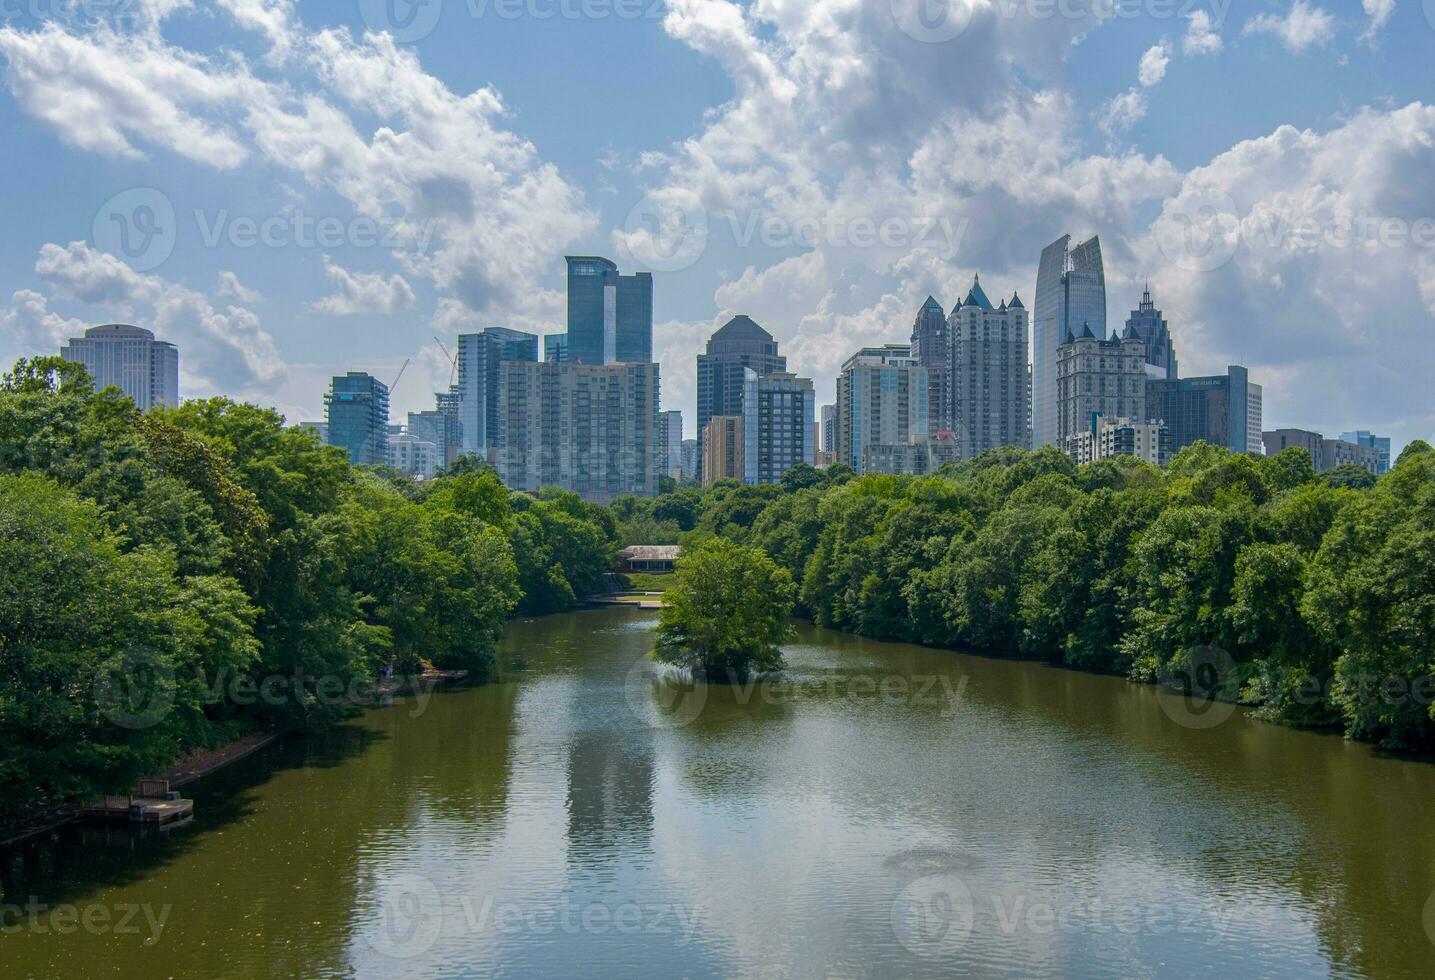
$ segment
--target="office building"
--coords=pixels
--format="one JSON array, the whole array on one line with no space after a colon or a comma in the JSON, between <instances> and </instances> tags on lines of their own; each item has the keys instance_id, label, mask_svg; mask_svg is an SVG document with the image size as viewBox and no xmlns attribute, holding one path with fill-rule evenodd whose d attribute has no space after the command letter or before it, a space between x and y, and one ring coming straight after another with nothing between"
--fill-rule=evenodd
<instances>
[{"instance_id":1,"label":"office building","mask_svg":"<svg viewBox=\"0 0 1435 980\"><path fill-rule=\"evenodd\" d=\"M1069 438L1090 431L1093 417L1098 416L1146 421L1146 386L1147 378L1144 343L1140 338L1129 334L1124 339L1096 337L1087 327L1077 336L1067 335L1057 354L1058 446L1067 447Z\"/></svg>"},{"instance_id":2,"label":"office building","mask_svg":"<svg viewBox=\"0 0 1435 980\"><path fill-rule=\"evenodd\" d=\"M1169 429L1160 421L1140 421L1129 418L1094 415L1085 430L1069 434L1064 441L1065 450L1078 465L1123 455L1133 456L1157 466L1164 466L1171 458L1171 441Z\"/></svg>"},{"instance_id":3,"label":"office building","mask_svg":"<svg viewBox=\"0 0 1435 980\"><path fill-rule=\"evenodd\" d=\"M1029 316L1018 295L994 308L975 276L966 298L957 304L948 317L947 333L950 355L951 415L963 460L974 457L987 450L1010 446L1031 447L1031 378L1028 359Z\"/></svg>"},{"instance_id":4,"label":"office building","mask_svg":"<svg viewBox=\"0 0 1435 980\"><path fill-rule=\"evenodd\" d=\"M390 434L388 438L388 465L409 475L423 479L431 478L440 469L438 451L434 443L424 439L410 432L402 432L398 434Z\"/></svg>"},{"instance_id":5,"label":"office building","mask_svg":"<svg viewBox=\"0 0 1435 980\"><path fill-rule=\"evenodd\" d=\"M677 409L659 412L657 423L657 431L658 475L672 478L676 480L681 478L682 414Z\"/></svg>"},{"instance_id":6,"label":"office building","mask_svg":"<svg viewBox=\"0 0 1435 980\"><path fill-rule=\"evenodd\" d=\"M345 449L352 464L359 465L386 465L389 461L388 444L389 388L366 372L350 372L345 375L332 377L330 391L325 395L327 443Z\"/></svg>"},{"instance_id":7,"label":"office building","mask_svg":"<svg viewBox=\"0 0 1435 980\"><path fill-rule=\"evenodd\" d=\"M1174 379L1178 377L1177 361L1168 324L1161 310L1157 309L1152 302L1148 285L1145 289L1138 309L1132 311L1126 322L1123 339L1136 339L1142 342L1145 367L1148 376L1154 379Z\"/></svg>"},{"instance_id":8,"label":"office building","mask_svg":"<svg viewBox=\"0 0 1435 980\"><path fill-rule=\"evenodd\" d=\"M682 439L681 446L681 480L686 481L699 481L701 474L701 459L699 454L698 439Z\"/></svg>"},{"instance_id":9,"label":"office building","mask_svg":"<svg viewBox=\"0 0 1435 980\"><path fill-rule=\"evenodd\" d=\"M1262 386L1250 382L1246 368L1232 365L1225 375L1189 378L1148 380L1146 384L1146 418L1164 421L1170 432L1171 450L1175 453L1199 440L1236 451L1262 454Z\"/></svg>"},{"instance_id":10,"label":"office building","mask_svg":"<svg viewBox=\"0 0 1435 980\"><path fill-rule=\"evenodd\" d=\"M865 448L863 472L871 474L891 474L926 475L936 472L944 463L960 461L959 441L955 433L947 431L906 444L886 445L870 445Z\"/></svg>"},{"instance_id":11,"label":"office building","mask_svg":"<svg viewBox=\"0 0 1435 980\"><path fill-rule=\"evenodd\" d=\"M702 460L702 484L706 487L724 479L742 479L745 470L744 449L744 421L742 416L714 416L704 428L701 448Z\"/></svg>"},{"instance_id":12,"label":"office building","mask_svg":"<svg viewBox=\"0 0 1435 980\"><path fill-rule=\"evenodd\" d=\"M63 359L83 365L93 380L94 390L98 391L111 386L119 388L142 411L158 406L176 407L179 403L178 384L178 350L173 344L156 340L150 330L126 324L104 324L86 330L83 338L71 338L59 353Z\"/></svg>"},{"instance_id":13,"label":"office building","mask_svg":"<svg viewBox=\"0 0 1435 980\"><path fill-rule=\"evenodd\" d=\"M652 318L653 286L651 274L646 272L622 276L613 261L597 256L566 256L568 314L566 356L573 363L599 365L615 363L648 363L652 361Z\"/></svg>"},{"instance_id":14,"label":"office building","mask_svg":"<svg viewBox=\"0 0 1435 980\"><path fill-rule=\"evenodd\" d=\"M659 394L659 367L654 363L581 364L507 360L500 366L497 450L493 453L500 476L511 489L532 492L551 485L575 492L590 502L605 504L622 495L654 496L657 488L656 454Z\"/></svg>"},{"instance_id":15,"label":"office building","mask_svg":"<svg viewBox=\"0 0 1435 980\"><path fill-rule=\"evenodd\" d=\"M1377 453L1377 475L1383 475L1389 471L1391 460L1391 441L1389 437L1381 437L1373 435L1369 430L1356 430L1341 433L1340 440L1375 449Z\"/></svg>"},{"instance_id":16,"label":"office building","mask_svg":"<svg viewBox=\"0 0 1435 980\"><path fill-rule=\"evenodd\" d=\"M452 465L462 451L462 426L458 414L438 409L419 412L410 412L407 417L407 432L419 440L432 444L436 470L444 469Z\"/></svg>"},{"instance_id":17,"label":"office building","mask_svg":"<svg viewBox=\"0 0 1435 980\"><path fill-rule=\"evenodd\" d=\"M457 389L459 398L463 451L491 462L493 452L497 447L498 388L501 366L504 361L537 362L538 335L499 327L490 327L480 332L459 336Z\"/></svg>"},{"instance_id":18,"label":"office building","mask_svg":"<svg viewBox=\"0 0 1435 980\"><path fill-rule=\"evenodd\" d=\"M1343 436L1339 439L1326 438L1321 433L1308 430L1287 428L1263 432L1264 451L1268 455L1274 455L1288 448L1299 448L1305 450L1311 458L1313 469L1318 473L1343 465L1356 465L1375 475L1379 475L1380 459L1379 449L1373 445L1364 445L1347 439Z\"/></svg>"},{"instance_id":19,"label":"office building","mask_svg":"<svg viewBox=\"0 0 1435 980\"><path fill-rule=\"evenodd\" d=\"M568 361L568 336L565 332L561 334L548 334L543 336L543 361L550 363L562 363Z\"/></svg>"},{"instance_id":20,"label":"office building","mask_svg":"<svg viewBox=\"0 0 1435 980\"><path fill-rule=\"evenodd\" d=\"M1070 235L1063 235L1042 251L1038 271L1032 337L1032 446L1057 445L1058 437L1056 371L1057 349L1068 333L1078 337L1087 326L1098 337L1106 336L1106 296L1103 264L1099 241L1097 236L1070 248Z\"/></svg>"},{"instance_id":21,"label":"office building","mask_svg":"<svg viewBox=\"0 0 1435 980\"><path fill-rule=\"evenodd\" d=\"M747 369L742 402L742 480L747 484L777 483L787 470L802 463L814 464L816 454L815 397L812 381L784 372L761 375Z\"/></svg>"},{"instance_id":22,"label":"office building","mask_svg":"<svg viewBox=\"0 0 1435 980\"><path fill-rule=\"evenodd\" d=\"M929 296L917 313L911 337L911 348L914 359L926 369L928 382L928 422L933 432L955 430L953 390L951 384L951 350L948 338L948 318L940 303Z\"/></svg>"},{"instance_id":23,"label":"office building","mask_svg":"<svg viewBox=\"0 0 1435 980\"><path fill-rule=\"evenodd\" d=\"M835 453L836 441L837 408L835 404L828 404L821 407L821 421L820 425L821 443L820 450L824 453Z\"/></svg>"},{"instance_id":24,"label":"office building","mask_svg":"<svg viewBox=\"0 0 1435 980\"><path fill-rule=\"evenodd\" d=\"M837 381L837 432L835 462L847 464L859 473L864 472L866 448L870 445L906 445L928 435L928 398L926 370L912 356L910 344L889 344L881 347L862 348L845 362Z\"/></svg>"},{"instance_id":25,"label":"office building","mask_svg":"<svg viewBox=\"0 0 1435 980\"><path fill-rule=\"evenodd\" d=\"M777 342L767 331L746 315L736 315L709 337L704 354L697 355L696 383L697 387L696 422L700 447L708 420L715 416L726 415L741 416L746 370L752 370L760 376L787 371L786 358L779 355Z\"/></svg>"}]
</instances>

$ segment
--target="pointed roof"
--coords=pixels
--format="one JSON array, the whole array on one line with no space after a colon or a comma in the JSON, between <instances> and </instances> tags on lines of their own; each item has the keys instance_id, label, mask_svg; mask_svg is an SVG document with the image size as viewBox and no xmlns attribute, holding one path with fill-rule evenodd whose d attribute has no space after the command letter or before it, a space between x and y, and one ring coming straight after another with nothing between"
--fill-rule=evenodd
<instances>
[{"instance_id":1,"label":"pointed roof","mask_svg":"<svg viewBox=\"0 0 1435 980\"><path fill-rule=\"evenodd\" d=\"M1011 302L1008 304L1010 309L1024 309L1024 306L1020 300L1019 296L1014 290L1014 293Z\"/></svg>"},{"instance_id":2,"label":"pointed roof","mask_svg":"<svg viewBox=\"0 0 1435 980\"><path fill-rule=\"evenodd\" d=\"M973 284L966 297L965 304L970 305L974 304L985 310L991 311L995 309L980 286L978 274L974 274Z\"/></svg>"},{"instance_id":3,"label":"pointed roof","mask_svg":"<svg viewBox=\"0 0 1435 980\"><path fill-rule=\"evenodd\" d=\"M999 307L998 308L998 312L1004 312L1008 309L1006 301L1003 299Z\"/></svg>"},{"instance_id":4,"label":"pointed roof","mask_svg":"<svg viewBox=\"0 0 1435 980\"><path fill-rule=\"evenodd\" d=\"M962 299L959 297L956 303L951 312L954 313L961 309L964 305Z\"/></svg>"},{"instance_id":5,"label":"pointed roof","mask_svg":"<svg viewBox=\"0 0 1435 980\"><path fill-rule=\"evenodd\" d=\"M924 309L935 309L940 312L942 308L941 304L929 295L921 307Z\"/></svg>"},{"instance_id":6,"label":"pointed roof","mask_svg":"<svg viewBox=\"0 0 1435 980\"><path fill-rule=\"evenodd\" d=\"M736 339L743 337L752 337L772 342L773 337L763 328L748 316L740 314L733 317L713 334L712 338Z\"/></svg>"},{"instance_id":7,"label":"pointed roof","mask_svg":"<svg viewBox=\"0 0 1435 980\"><path fill-rule=\"evenodd\" d=\"M1083 339L1087 338L1096 339L1095 335L1092 330L1089 321L1084 321L1083 327L1083 331L1081 335Z\"/></svg>"},{"instance_id":8,"label":"pointed roof","mask_svg":"<svg viewBox=\"0 0 1435 980\"><path fill-rule=\"evenodd\" d=\"M1062 344L1074 343L1076 339L1069 326L1066 329L1061 341Z\"/></svg>"}]
</instances>

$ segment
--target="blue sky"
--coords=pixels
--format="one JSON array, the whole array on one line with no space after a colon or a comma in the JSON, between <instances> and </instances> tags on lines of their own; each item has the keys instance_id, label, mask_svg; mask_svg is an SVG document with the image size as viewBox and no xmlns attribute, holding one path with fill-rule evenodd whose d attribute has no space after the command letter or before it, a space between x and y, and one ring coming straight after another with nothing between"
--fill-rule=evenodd
<instances>
[{"instance_id":1,"label":"blue sky","mask_svg":"<svg viewBox=\"0 0 1435 980\"><path fill-rule=\"evenodd\" d=\"M740 311L762 322L827 401L840 361L862 344L903 339L928 292L950 305L978 271L991 294L1031 296L1039 248L1062 233L1103 236L1112 323L1123 320L1147 278L1171 322L1184 374L1245 362L1266 389L1266 425L1385 431L1399 443L1435 432L1429 382L1435 359L1435 0L1141 0L760 0L426 0L291 3L286 0L18 0L0 7L1 119L9 180L0 189L0 357L48 349L91 322L133 320L182 345L184 395L226 393L315 418L329 374L365 368L388 380L413 359L394 395L395 412L428 407L449 373L438 343L491 323L548 333L563 329L563 253L608 254L626 269L653 268L665 407L683 409L691 436L693 356L714 327Z\"/></svg>"}]
</instances>

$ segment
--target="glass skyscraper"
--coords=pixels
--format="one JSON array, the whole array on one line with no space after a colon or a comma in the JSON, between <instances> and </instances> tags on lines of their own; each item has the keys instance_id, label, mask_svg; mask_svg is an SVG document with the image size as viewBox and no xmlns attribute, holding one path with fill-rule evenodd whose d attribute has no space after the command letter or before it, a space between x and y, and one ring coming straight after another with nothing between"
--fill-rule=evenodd
<instances>
[{"instance_id":1,"label":"glass skyscraper","mask_svg":"<svg viewBox=\"0 0 1435 980\"><path fill-rule=\"evenodd\" d=\"M1143 296L1138 309L1132 311L1127 320L1123 339L1133 338L1138 339L1143 343L1147 376L1154 378L1173 379L1178 376L1178 366L1168 325L1161 311L1154 306L1148 286L1143 292Z\"/></svg>"},{"instance_id":2,"label":"glass skyscraper","mask_svg":"<svg viewBox=\"0 0 1435 980\"><path fill-rule=\"evenodd\" d=\"M786 358L778 354L778 345L772 335L746 315L736 315L709 338L705 353L697 355L696 371L697 391L696 422L700 446L707 421L716 416L741 416L746 371L750 369L760 376L787 371Z\"/></svg>"},{"instance_id":3,"label":"glass skyscraper","mask_svg":"<svg viewBox=\"0 0 1435 980\"><path fill-rule=\"evenodd\" d=\"M61 358L83 365L91 376L96 391L113 385L125 393L142 412L156 406L178 407L178 350L173 344L155 340L152 331L128 324L105 324L88 329L83 338L72 338L60 352Z\"/></svg>"},{"instance_id":4,"label":"glass skyscraper","mask_svg":"<svg viewBox=\"0 0 1435 980\"><path fill-rule=\"evenodd\" d=\"M538 358L538 335L499 327L490 327L478 333L459 335L458 368L458 384L463 451L487 459L490 451L497 448L499 400L499 365L505 361L537 362Z\"/></svg>"},{"instance_id":5,"label":"glass skyscraper","mask_svg":"<svg viewBox=\"0 0 1435 980\"><path fill-rule=\"evenodd\" d=\"M346 375L332 377L330 391L325 395L326 418L326 437L328 444L345 449L354 465L388 465L388 449L389 388L366 372L350 372Z\"/></svg>"},{"instance_id":6,"label":"glass skyscraper","mask_svg":"<svg viewBox=\"0 0 1435 980\"><path fill-rule=\"evenodd\" d=\"M1146 389L1146 414L1150 419L1164 422L1170 431L1171 449L1173 453L1199 440L1237 452L1264 454L1262 435L1262 386L1250 382L1246 367L1231 365L1226 375L1176 379L1147 380Z\"/></svg>"},{"instance_id":7,"label":"glass skyscraper","mask_svg":"<svg viewBox=\"0 0 1435 980\"><path fill-rule=\"evenodd\" d=\"M1087 327L1098 337L1106 337L1106 295L1103 263L1097 235L1070 249L1070 235L1064 235L1043 249L1040 259L1034 309L1032 367L1032 446L1036 448L1058 442L1056 371L1057 349L1069 332L1079 337Z\"/></svg>"},{"instance_id":8,"label":"glass skyscraper","mask_svg":"<svg viewBox=\"0 0 1435 980\"><path fill-rule=\"evenodd\" d=\"M652 361L652 311L653 289L651 273L620 275L613 261L597 256L567 256L568 328L565 350L568 362L586 364L647 363Z\"/></svg>"}]
</instances>

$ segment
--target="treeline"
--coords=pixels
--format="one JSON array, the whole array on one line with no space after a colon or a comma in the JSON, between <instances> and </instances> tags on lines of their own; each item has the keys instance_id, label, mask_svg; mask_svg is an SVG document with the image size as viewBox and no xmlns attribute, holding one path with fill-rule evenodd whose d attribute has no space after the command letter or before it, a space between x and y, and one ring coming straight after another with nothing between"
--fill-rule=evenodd
<instances>
[{"instance_id":1,"label":"treeline","mask_svg":"<svg viewBox=\"0 0 1435 980\"><path fill-rule=\"evenodd\" d=\"M96 394L82 368L53 357L20 362L0 382L0 818L133 785L135 778L163 767L188 751L218 744L258 728L315 726L330 722L379 677L433 667L466 669L480 679L490 670L496 641L508 616L562 610L598 588L617 555L617 522L611 513L567 493L547 492L536 498L506 491L491 469L464 459L445 476L423 484L350 467L344 453L291 426L273 411L215 398L142 414L114 388Z\"/></svg>"},{"instance_id":2,"label":"treeline","mask_svg":"<svg viewBox=\"0 0 1435 980\"><path fill-rule=\"evenodd\" d=\"M683 488L651 500L621 499L613 508L625 528L650 529L691 544L710 534L762 548L800 584L800 612L825 625L867 636L1044 660L1248 703L1270 720L1340 729L1350 736L1401 749L1435 750L1435 451L1416 441L1380 480L1354 466L1315 474L1308 453L1294 448L1268 458L1234 453L1202 443L1183 450L1164 471L1128 456L1078 467L1056 449L999 451L944 468L932 477L854 476L849 467L795 468L778 485Z\"/></svg>"}]
</instances>

